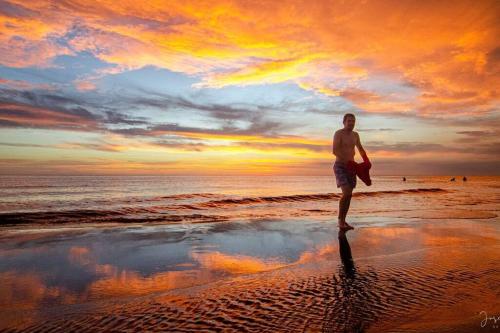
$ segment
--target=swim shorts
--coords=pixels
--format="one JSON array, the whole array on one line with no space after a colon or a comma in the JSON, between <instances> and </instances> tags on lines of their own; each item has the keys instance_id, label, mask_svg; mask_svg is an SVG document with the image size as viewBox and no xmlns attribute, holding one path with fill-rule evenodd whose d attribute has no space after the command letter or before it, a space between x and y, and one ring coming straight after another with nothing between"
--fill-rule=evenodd
<instances>
[{"instance_id":1,"label":"swim shorts","mask_svg":"<svg viewBox=\"0 0 500 333\"><path fill-rule=\"evenodd\" d=\"M335 162L333 166L334 171L336 179L337 187L340 188L341 186L348 185L352 188L356 188L356 174L354 173L349 172L347 168L347 164L339 162Z\"/></svg>"}]
</instances>

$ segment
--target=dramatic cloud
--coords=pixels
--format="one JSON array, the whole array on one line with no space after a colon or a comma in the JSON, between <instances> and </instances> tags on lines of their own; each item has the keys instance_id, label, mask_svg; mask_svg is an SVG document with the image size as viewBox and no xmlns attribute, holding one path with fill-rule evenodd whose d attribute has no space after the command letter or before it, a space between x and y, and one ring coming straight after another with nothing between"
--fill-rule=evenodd
<instances>
[{"instance_id":1,"label":"dramatic cloud","mask_svg":"<svg viewBox=\"0 0 500 333\"><path fill-rule=\"evenodd\" d=\"M312 166L321 168L330 159L331 135L341 124L341 115L349 111L356 114L365 147L374 160L411 158L430 161L446 157L450 163L442 163L444 173L462 158L485 160L498 153L500 64L499 23L500 3L495 0L442 2L360 1L249 1L245 0L116 2L102 1L0 0L0 125L4 134L0 136L2 160L30 159L36 149L73 150L83 161L91 154L107 154L112 166L118 154L131 165L152 162L149 154L156 152L155 163L184 160L192 172L197 166L194 153L244 172L238 160L259 164L267 172L277 172L281 163L288 163L291 169L309 173ZM34 137L27 143L25 135L27 128ZM162 74L147 72L144 68L160 69ZM216 162L210 167L218 171Z\"/></svg>"},{"instance_id":2,"label":"dramatic cloud","mask_svg":"<svg viewBox=\"0 0 500 333\"><path fill-rule=\"evenodd\" d=\"M66 129L81 130L88 130L97 129L97 123L95 118L91 113L84 109L80 108L75 108L66 110L48 109L41 107L34 107L29 105L4 103L0 102L0 127L29 127Z\"/></svg>"},{"instance_id":3,"label":"dramatic cloud","mask_svg":"<svg viewBox=\"0 0 500 333\"><path fill-rule=\"evenodd\" d=\"M485 143L475 143L465 146L449 146L442 144L415 142L392 144L385 144L381 142L369 142L364 146L373 153L382 152L394 152L401 156L407 156L415 154L424 153L426 154L439 152L444 153L460 153L474 155L486 155L494 157L500 156L500 140L496 140L495 142Z\"/></svg>"},{"instance_id":4,"label":"dramatic cloud","mask_svg":"<svg viewBox=\"0 0 500 333\"><path fill-rule=\"evenodd\" d=\"M198 86L214 87L296 81L304 88L335 96L343 96L364 110L373 112L417 110L422 113L474 114L491 112L498 94L492 87L498 86L499 54L497 42L499 4L495 1L459 1L450 6L446 3L415 2L411 4L394 1L377 2L373 1L347 3L334 1L311 2L299 1L256 3L244 1L190 2L152 2L122 5L113 3L79 1L55 2L44 0L27 4L19 1L3 1L1 16L4 29L1 63L10 66L47 65L55 55L87 51L106 62L116 64L123 70L152 65L202 77ZM388 89L373 83L376 78L413 88L405 92L396 87ZM92 89L91 83L87 82L79 88Z\"/></svg>"}]
</instances>

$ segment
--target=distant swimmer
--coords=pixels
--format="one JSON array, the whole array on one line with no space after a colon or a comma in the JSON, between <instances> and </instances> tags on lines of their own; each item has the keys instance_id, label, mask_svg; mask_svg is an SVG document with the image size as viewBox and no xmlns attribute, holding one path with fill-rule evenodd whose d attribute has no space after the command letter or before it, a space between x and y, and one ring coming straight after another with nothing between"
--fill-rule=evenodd
<instances>
[{"instance_id":1,"label":"distant swimmer","mask_svg":"<svg viewBox=\"0 0 500 333\"><path fill-rule=\"evenodd\" d=\"M353 130L355 125L355 118L354 114L348 113L343 116L343 123L344 127L336 131L333 138L332 152L336 157L333 167L336 179L337 187L340 187L342 191L342 196L339 201L338 227L342 230L349 230L354 228L346 222L346 218L349 208L353 190L356 186L356 176L358 175L367 185L371 185L368 170L371 166L365 150L361 144L359 134ZM355 151L356 147L363 158L364 163L358 164L354 161Z\"/></svg>"},{"instance_id":2,"label":"distant swimmer","mask_svg":"<svg viewBox=\"0 0 500 333\"><path fill-rule=\"evenodd\" d=\"M455 181L455 177L454 177L449 180L454 182Z\"/></svg>"},{"instance_id":3,"label":"distant swimmer","mask_svg":"<svg viewBox=\"0 0 500 333\"><path fill-rule=\"evenodd\" d=\"M463 178L464 183L466 180L467 182L467 177L465 175Z\"/></svg>"},{"instance_id":4,"label":"distant swimmer","mask_svg":"<svg viewBox=\"0 0 500 333\"><path fill-rule=\"evenodd\" d=\"M406 181L406 177L403 177L402 180L405 181Z\"/></svg>"}]
</instances>

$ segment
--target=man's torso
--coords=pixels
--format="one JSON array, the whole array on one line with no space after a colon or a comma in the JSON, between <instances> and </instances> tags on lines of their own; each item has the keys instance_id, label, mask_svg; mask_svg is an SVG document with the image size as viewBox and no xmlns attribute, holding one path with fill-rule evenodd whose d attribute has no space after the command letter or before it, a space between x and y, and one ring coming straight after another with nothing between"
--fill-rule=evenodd
<instances>
[{"instance_id":1,"label":"man's torso","mask_svg":"<svg viewBox=\"0 0 500 333\"><path fill-rule=\"evenodd\" d=\"M355 146L357 139L357 133L353 131L347 131L343 129L339 129L340 139L340 153L336 157L336 162L341 163L346 163L354 160L355 152Z\"/></svg>"}]
</instances>

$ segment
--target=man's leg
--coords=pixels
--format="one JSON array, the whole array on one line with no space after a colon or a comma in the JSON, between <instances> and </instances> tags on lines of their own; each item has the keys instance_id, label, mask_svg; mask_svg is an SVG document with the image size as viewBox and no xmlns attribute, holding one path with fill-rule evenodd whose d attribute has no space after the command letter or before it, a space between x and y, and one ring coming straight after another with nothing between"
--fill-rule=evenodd
<instances>
[{"instance_id":1,"label":"man's leg","mask_svg":"<svg viewBox=\"0 0 500 333\"><path fill-rule=\"evenodd\" d=\"M345 221L347 213L349 208L352 195L352 191L353 189L351 186L347 185L343 185L342 187L341 185L342 193L343 193L341 198L339 201L339 213L338 217L339 221L339 226L349 226Z\"/></svg>"}]
</instances>

